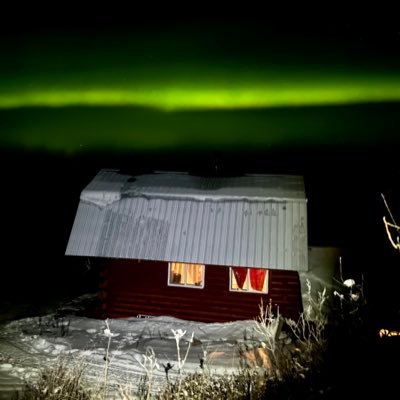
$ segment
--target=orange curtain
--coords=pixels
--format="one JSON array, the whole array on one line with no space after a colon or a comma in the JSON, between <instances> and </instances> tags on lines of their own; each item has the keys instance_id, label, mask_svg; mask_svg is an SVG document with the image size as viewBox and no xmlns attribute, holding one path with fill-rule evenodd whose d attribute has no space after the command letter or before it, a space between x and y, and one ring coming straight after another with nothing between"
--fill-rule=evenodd
<instances>
[{"instance_id":1,"label":"orange curtain","mask_svg":"<svg viewBox=\"0 0 400 400\"><path fill-rule=\"evenodd\" d=\"M243 268L235 267L233 268L232 268L237 284L240 289L244 289L243 288L247 275L247 268Z\"/></svg>"},{"instance_id":2,"label":"orange curtain","mask_svg":"<svg viewBox=\"0 0 400 400\"><path fill-rule=\"evenodd\" d=\"M187 279L186 283L188 284L195 285L201 285L202 283L202 271L203 265L197 264L186 264L187 268Z\"/></svg>"},{"instance_id":3,"label":"orange curtain","mask_svg":"<svg viewBox=\"0 0 400 400\"><path fill-rule=\"evenodd\" d=\"M182 263L171 263L171 270L170 283L180 284L184 284L184 264Z\"/></svg>"},{"instance_id":4,"label":"orange curtain","mask_svg":"<svg viewBox=\"0 0 400 400\"><path fill-rule=\"evenodd\" d=\"M264 285L266 274L266 270L264 269L254 268L250 268L250 280L251 286L254 290L261 291L262 291Z\"/></svg>"}]
</instances>

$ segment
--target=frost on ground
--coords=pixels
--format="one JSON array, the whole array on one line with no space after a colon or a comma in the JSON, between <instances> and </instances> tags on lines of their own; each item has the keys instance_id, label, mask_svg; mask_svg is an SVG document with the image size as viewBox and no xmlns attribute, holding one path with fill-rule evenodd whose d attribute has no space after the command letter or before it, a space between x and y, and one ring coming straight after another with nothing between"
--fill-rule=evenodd
<instances>
[{"instance_id":1,"label":"frost on ground","mask_svg":"<svg viewBox=\"0 0 400 400\"><path fill-rule=\"evenodd\" d=\"M200 372L205 368L214 374L236 373L241 365L237 347L245 345L250 347L259 343L261 339L255 330L255 324L253 320L224 323L204 323L182 320L167 316L148 318L133 318L101 320L79 316L69 307L64 310L70 313L62 313L62 318L56 313L19 319L3 324L0 328L0 375L6 375L28 381L34 379L39 368L50 365L62 356L70 357L72 361L84 361L87 365L86 371L88 379L94 383L103 380L106 361L108 365L108 382L111 386L128 383L133 386L139 383L144 374L143 363L150 347L154 352L159 368L155 370L155 390L167 383L165 367L169 363L172 368L168 370L168 376L171 381L179 376L179 358L177 350L179 344L181 362L190 344L186 361L182 367L182 374ZM175 333L179 331L182 335L177 344Z\"/></svg>"}]
</instances>

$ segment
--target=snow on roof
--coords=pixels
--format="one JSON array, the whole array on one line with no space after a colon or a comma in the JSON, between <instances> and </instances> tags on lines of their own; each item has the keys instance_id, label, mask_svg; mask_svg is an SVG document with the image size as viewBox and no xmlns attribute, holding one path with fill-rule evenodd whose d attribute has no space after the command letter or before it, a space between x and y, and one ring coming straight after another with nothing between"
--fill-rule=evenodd
<instances>
[{"instance_id":1,"label":"snow on roof","mask_svg":"<svg viewBox=\"0 0 400 400\"><path fill-rule=\"evenodd\" d=\"M172 198L191 199L203 201L207 199L222 200L260 200L277 199L282 200L305 199L304 183L302 176L282 175L260 175L254 174L235 177L208 177L194 176L183 173L177 173L159 172L152 174L139 175L134 177L121 174L116 170L101 170L89 185L82 192L81 199L88 202L92 202L100 206L104 206L123 197L143 196L157 198Z\"/></svg>"},{"instance_id":2,"label":"snow on roof","mask_svg":"<svg viewBox=\"0 0 400 400\"><path fill-rule=\"evenodd\" d=\"M235 266L254 266L264 268L295 270L307 270L307 211L303 177L288 175L249 175L234 177L203 177L180 173L157 173L133 176L121 173L117 170L101 170L83 191L67 249L67 255L188 262L205 264Z\"/></svg>"}]
</instances>

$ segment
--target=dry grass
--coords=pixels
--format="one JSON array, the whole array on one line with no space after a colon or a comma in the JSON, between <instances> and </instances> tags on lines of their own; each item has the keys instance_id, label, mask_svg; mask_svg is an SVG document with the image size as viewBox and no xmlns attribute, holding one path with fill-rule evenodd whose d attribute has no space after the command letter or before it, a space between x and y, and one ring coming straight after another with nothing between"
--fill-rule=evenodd
<instances>
[{"instance_id":1,"label":"dry grass","mask_svg":"<svg viewBox=\"0 0 400 400\"><path fill-rule=\"evenodd\" d=\"M40 400L44 399L65 400L80 400L99 399L98 392L89 386L84 377L84 372L87 365L83 362L73 362L69 359L61 357L57 360L56 364L45 368L40 371L37 379L33 382L26 383L22 391L15 394L15 399L22 400Z\"/></svg>"}]
</instances>

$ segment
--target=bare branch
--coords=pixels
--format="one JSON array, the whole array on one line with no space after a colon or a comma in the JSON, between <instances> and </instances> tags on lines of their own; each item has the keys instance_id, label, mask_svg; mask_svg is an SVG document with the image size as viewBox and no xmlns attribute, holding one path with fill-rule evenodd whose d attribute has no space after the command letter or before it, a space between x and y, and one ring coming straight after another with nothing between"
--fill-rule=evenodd
<instances>
[{"instance_id":1,"label":"bare branch","mask_svg":"<svg viewBox=\"0 0 400 400\"><path fill-rule=\"evenodd\" d=\"M393 240L391 230L390 232L390 227L400 230L400 227L396 225L390 223L386 221L386 217L384 215L383 220L388 238L391 244L396 250L400 251L400 244L398 235L397 237L397 243Z\"/></svg>"},{"instance_id":2,"label":"bare branch","mask_svg":"<svg viewBox=\"0 0 400 400\"><path fill-rule=\"evenodd\" d=\"M387 203L384 195L383 194L382 192L381 195L381 196L383 200L387 210L390 216L393 223L397 228L399 227L395 220Z\"/></svg>"}]
</instances>

